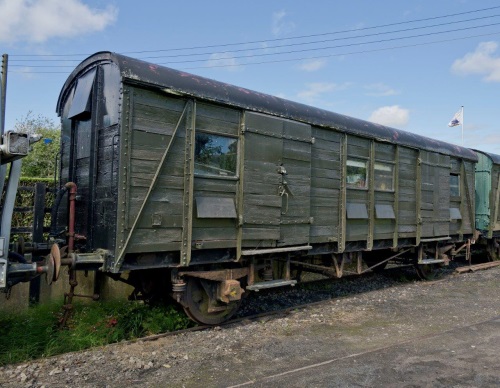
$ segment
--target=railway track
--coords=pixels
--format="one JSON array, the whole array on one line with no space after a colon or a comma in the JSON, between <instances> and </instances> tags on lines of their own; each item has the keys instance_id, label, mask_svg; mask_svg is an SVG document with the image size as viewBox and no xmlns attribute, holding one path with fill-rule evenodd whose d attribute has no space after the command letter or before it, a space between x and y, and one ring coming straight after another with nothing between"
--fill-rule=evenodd
<instances>
[{"instance_id":1,"label":"railway track","mask_svg":"<svg viewBox=\"0 0 500 388\"><path fill-rule=\"evenodd\" d=\"M12 382L9 386L18 386L22 378L47 386L65 383L71 385L100 385L117 383L117 376L126 385L164 385L167 380L171 386L236 386L240 384L271 385L276 381L286 386L307 386L299 379L317 379L310 386L322 385L317 381L335 381L344 386L359 382L359 378L388 379L392 382L416 378L441 376L446 370L453 383L475 381L453 375L453 371L470 371L475 364L477 374L497 376L494 366L494 342L481 341L481 334L490 334L493 323L474 328L474 324L498 318L498 268L460 275L452 267L436 281L416 282L409 278L410 271L393 270L388 268L381 277L377 274L339 281L315 281L303 286L322 289L329 283L343 283L349 294L309 303L297 303L270 311L245 315L217 327L200 326L187 330L150 336L109 346L34 361L22 366L7 366L0 370L0 375ZM261 299L289 299L294 289L256 294ZM365 284L361 289L350 289L348 284ZM58 370L64 370L66 374L54 375ZM373 289L369 291L366 282L371 282ZM337 373L335 377L320 374ZM407 359L410 353L416 357Z\"/></svg>"},{"instance_id":2,"label":"railway track","mask_svg":"<svg viewBox=\"0 0 500 388\"><path fill-rule=\"evenodd\" d=\"M265 320L287 315L296 310L300 310L323 304L333 299L340 300L352 297L356 295L374 292L384 288L404 288L418 280L411 266L405 267L388 268L382 273L375 273L369 272L359 275L347 275L340 279L317 279L306 281L293 288L266 289L245 298L239 312L236 317L216 326L210 325L198 325L188 329L156 334L127 341L121 343L134 343L142 341L154 341L160 338L193 332L225 327L237 324L246 323L257 320ZM420 284L431 286L438 283L449 281L451 277L471 271L471 268L484 269L498 265L499 263L492 266L491 263L482 263L477 266L470 266L466 263L455 263L449 268L445 268L436 280L421 281ZM304 293L309 292L315 296L315 300L310 300L304 303L298 303ZM266 311L255 312L255 307L264 305L268 307ZM270 306L268 300L280 300L280 303ZM284 307L279 305L285 303ZM305 298L310 298L306 294Z\"/></svg>"}]
</instances>

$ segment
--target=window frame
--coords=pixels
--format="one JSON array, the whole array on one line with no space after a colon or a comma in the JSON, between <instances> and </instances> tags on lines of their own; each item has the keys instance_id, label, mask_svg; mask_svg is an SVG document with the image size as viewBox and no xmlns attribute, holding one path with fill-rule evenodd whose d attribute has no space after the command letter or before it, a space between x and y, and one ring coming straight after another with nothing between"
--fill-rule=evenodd
<instances>
[{"instance_id":1,"label":"window frame","mask_svg":"<svg viewBox=\"0 0 500 388\"><path fill-rule=\"evenodd\" d=\"M195 141L194 148L195 146L194 159L194 166L196 166L196 137L200 134L230 139L236 141L236 156L235 154L236 161L235 170L233 175L220 175L212 174L208 172L202 172L196 171L196 167L194 167L193 172L195 177L200 178L216 179L235 180L239 180L240 160L239 156L240 154L240 145L239 136L207 130L195 130Z\"/></svg>"},{"instance_id":2,"label":"window frame","mask_svg":"<svg viewBox=\"0 0 500 388\"><path fill-rule=\"evenodd\" d=\"M450 173L450 180L449 184L450 190L450 197L457 197L457 198L461 197L461 184L460 173ZM457 183L456 185L452 185L451 177L456 177L457 181ZM451 189L455 187L456 187L458 192L457 194L451 191L453 190Z\"/></svg>"},{"instance_id":3,"label":"window frame","mask_svg":"<svg viewBox=\"0 0 500 388\"><path fill-rule=\"evenodd\" d=\"M384 161L375 161L374 164L374 190L376 191L387 192L394 192L395 190L395 167L394 169L395 164L394 162ZM379 166L389 167L389 168L391 172L391 187L386 189L377 187L376 181L377 177L376 170L383 171L385 170L376 167L381 167Z\"/></svg>"},{"instance_id":4,"label":"window frame","mask_svg":"<svg viewBox=\"0 0 500 388\"><path fill-rule=\"evenodd\" d=\"M345 182L346 188L351 189L364 190L368 190L369 186L369 160L364 158L356 157L347 157L346 164L346 173ZM348 183L348 176L358 175L360 174L356 174L348 175L348 167L355 167L362 168L363 166L352 164L351 165L348 163L356 163L364 165L365 173L365 177L363 186L358 186L359 179L354 183Z\"/></svg>"}]
</instances>

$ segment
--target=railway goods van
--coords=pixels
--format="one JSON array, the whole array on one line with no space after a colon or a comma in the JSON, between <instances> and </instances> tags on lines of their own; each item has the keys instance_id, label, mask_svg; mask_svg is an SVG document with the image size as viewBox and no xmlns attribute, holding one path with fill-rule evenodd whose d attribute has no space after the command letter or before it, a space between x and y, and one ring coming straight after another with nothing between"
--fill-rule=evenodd
<instances>
[{"instance_id":1,"label":"railway goods van","mask_svg":"<svg viewBox=\"0 0 500 388\"><path fill-rule=\"evenodd\" d=\"M71 264L72 268L94 269L135 286L134 296L150 299L158 293L168 293L198 322L216 324L229 318L236 310L244 294L266 288L296 284L302 270L338 276L350 265L358 272L381 269L389 262L414 265L423 278L459 254L469 258L472 243L477 239L476 221L490 240L500 231L498 220L498 157L409 133L108 52L99 52L86 59L72 72L61 91L57 105L62 124L59 184L62 188L53 212L52 237L57 244L52 245L49 265ZM491 169L482 186L497 189L476 204L475 178L487 168ZM476 205L484 212L476 218Z\"/></svg>"},{"instance_id":2,"label":"railway goods van","mask_svg":"<svg viewBox=\"0 0 500 388\"><path fill-rule=\"evenodd\" d=\"M498 241L500 236L500 156L482 151L475 150L478 157L478 162L476 165L475 174L476 212L476 228L480 233L480 237L477 243L480 251L486 250L487 258L492 261L500 259L500 246Z\"/></svg>"}]
</instances>

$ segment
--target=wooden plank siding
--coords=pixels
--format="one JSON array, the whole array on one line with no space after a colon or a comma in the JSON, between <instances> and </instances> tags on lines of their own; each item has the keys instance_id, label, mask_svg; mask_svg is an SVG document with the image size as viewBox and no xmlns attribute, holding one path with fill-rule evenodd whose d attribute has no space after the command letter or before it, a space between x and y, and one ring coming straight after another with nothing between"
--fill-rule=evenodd
<instances>
[{"instance_id":1,"label":"wooden plank siding","mask_svg":"<svg viewBox=\"0 0 500 388\"><path fill-rule=\"evenodd\" d=\"M264 115L246 112L245 116L244 151L245 158L243 162L243 198L242 231L242 247L252 247L275 246L281 235L280 226L282 199L279 194L282 177L279 173L279 169L282 162L283 139L282 138L283 124L281 120Z\"/></svg>"},{"instance_id":2,"label":"wooden plank siding","mask_svg":"<svg viewBox=\"0 0 500 388\"><path fill-rule=\"evenodd\" d=\"M464 190L460 189L460 201L458 204L453 197L450 197L450 207L458 207L460 210L462 218L461 222L460 235L465 234L473 234L475 229L475 167L474 163L460 160L460 186ZM450 227L455 224L452 223Z\"/></svg>"},{"instance_id":3,"label":"wooden plank siding","mask_svg":"<svg viewBox=\"0 0 500 388\"><path fill-rule=\"evenodd\" d=\"M185 207L186 191L185 171L186 165L186 132L187 118L183 118L172 144L154 188L140 216L128 248L126 252L151 252L165 250L179 250L184 236L188 236L194 247L202 247L208 243L217 242L216 247L234 247L236 242L237 226L237 219L198 219L195 198L198 196L236 199L238 181L237 177L224 179L198 175L194 177L192 200L189 206L194 208L191 223L186 223L186 211ZM182 99L151 91L132 87L133 104L131 113L130 145L128 175L129 179L127 196L128 200L126 226L129 230L134 222L157 169L160 160L170 140L186 102ZM196 103L195 131L225 135L238 136L240 121L240 111L205 103Z\"/></svg>"},{"instance_id":4,"label":"wooden plank siding","mask_svg":"<svg viewBox=\"0 0 500 388\"><path fill-rule=\"evenodd\" d=\"M369 238L369 222L370 214L369 189L372 178L369 173L370 169L371 143L369 139L352 136L347 136L347 160L365 161L367 168L366 172L368 180L365 188L356 188L347 186L346 199L347 207L353 204L365 205L367 214L365 219L351 218L347 211L346 218L346 241L363 241L367 242Z\"/></svg>"},{"instance_id":5,"label":"wooden plank siding","mask_svg":"<svg viewBox=\"0 0 500 388\"><path fill-rule=\"evenodd\" d=\"M310 220L311 184L311 127L305 124L289 121L284 121L283 128L283 156L282 163L286 170L286 174L282 178L282 186L288 192L282 198L281 222L279 246L308 244L310 237Z\"/></svg>"},{"instance_id":6,"label":"wooden plank siding","mask_svg":"<svg viewBox=\"0 0 500 388\"><path fill-rule=\"evenodd\" d=\"M242 247L283 246L305 244L309 242L310 235L311 165L311 127L305 124L264 115L246 112L245 118L243 176L242 235Z\"/></svg>"},{"instance_id":7,"label":"wooden plank siding","mask_svg":"<svg viewBox=\"0 0 500 388\"><path fill-rule=\"evenodd\" d=\"M421 200L420 207L422 226L422 232L421 237L426 238L430 238L443 236L445 237L449 235L449 226L450 212L449 208L450 192L449 184L450 180L450 156L425 151L421 151L421 176L422 180L421 189Z\"/></svg>"},{"instance_id":8,"label":"wooden plank siding","mask_svg":"<svg viewBox=\"0 0 500 388\"><path fill-rule=\"evenodd\" d=\"M397 218L398 216L398 234L400 238L415 238L417 231L417 214L416 210L417 206L417 167L418 151L404 147L400 147L398 163L399 177L399 187L396 189L399 190L399 204Z\"/></svg>"},{"instance_id":9,"label":"wooden plank siding","mask_svg":"<svg viewBox=\"0 0 500 388\"><path fill-rule=\"evenodd\" d=\"M197 217L196 202L194 205L192 232L193 246L203 248L208 245L213 247L224 248L235 248L238 229L238 218L213 218L201 219ZM204 132L221 135L235 137L239 136L239 132L241 117L241 111L203 102L197 102L196 113L195 129L197 133ZM204 197L231 198L236 206L239 180L237 176L233 177L214 177L198 175L195 174L194 185L194 197Z\"/></svg>"},{"instance_id":10,"label":"wooden plank siding","mask_svg":"<svg viewBox=\"0 0 500 388\"><path fill-rule=\"evenodd\" d=\"M466 190L472 197L474 192L474 164L433 152L424 151L343 133L332 129L316 127L284 119L203 102L190 101L196 108L194 121L187 115L181 122L154 188L136 223L136 219L164 152L171 139L187 99L129 86L132 101L128 112L126 106L123 112L129 116L128 148L124 148L128 164L120 164L127 170L123 235L137 223L127 253L166 251L179 251L188 234L191 249L220 248L258 248L310 244L338 243L340 252L347 242L365 242L367 251L374 248L381 239L386 246L397 247L400 239L415 239L468 234L474 228L474 217L468 209L472 200L466 200ZM186 126L194 124L195 131L238 139L238 153L240 159L234 176L211 176L193 172L189 226L186 222L186 195L190 189L186 184L187 155L193 153L193 146L188 144L193 135L186 136ZM209 198L230 199L234 202L234 216L198 217L196 198ZM348 187L346 175L346 163L348 159L366 162L367 185L363 187ZM99 133L100 155L109 160L117 152L112 134ZM459 174L462 191L459 198L450 197L450 173ZM392 185L378 186L377 177L380 171L392 171ZM111 167L105 167L97 185L105 187L114 175ZM461 219L450 223L450 207L460 209ZM349 217L347 209L353 206L358 214Z\"/></svg>"},{"instance_id":11,"label":"wooden plank siding","mask_svg":"<svg viewBox=\"0 0 500 388\"><path fill-rule=\"evenodd\" d=\"M341 134L338 132L322 128L312 127L312 135L315 139L312 149L311 168L311 205L310 209L313 220L310 230L310 243L323 243L332 242L337 240L339 221L340 177L341 166L340 161L340 150Z\"/></svg>"},{"instance_id":12,"label":"wooden plank siding","mask_svg":"<svg viewBox=\"0 0 500 388\"><path fill-rule=\"evenodd\" d=\"M396 208L396 191L395 187L396 181L395 177L396 153L396 146L392 144L374 142L374 154L371 160L375 163L375 167L379 165L383 167L392 169L392 188L387 185L379 186L374 175L370 182L373 187L374 192L373 203L370 204L374 225L373 240L388 240L393 239L396 225L396 213L393 218L383 218L389 215L378 215L373 207L380 206L389 207L394 213ZM377 171L375 168L371 171Z\"/></svg>"},{"instance_id":13,"label":"wooden plank siding","mask_svg":"<svg viewBox=\"0 0 500 388\"><path fill-rule=\"evenodd\" d=\"M187 101L160 93L131 86L129 90L132 102L128 113L129 127L127 137L130 145L127 157L128 163L126 167L128 180L127 185L124 234L129 233L137 217L163 155L170 141ZM148 200L140 215L127 248L128 253L180 250L184 222L183 218L185 137L186 116L184 117L173 140L162 169Z\"/></svg>"}]
</instances>

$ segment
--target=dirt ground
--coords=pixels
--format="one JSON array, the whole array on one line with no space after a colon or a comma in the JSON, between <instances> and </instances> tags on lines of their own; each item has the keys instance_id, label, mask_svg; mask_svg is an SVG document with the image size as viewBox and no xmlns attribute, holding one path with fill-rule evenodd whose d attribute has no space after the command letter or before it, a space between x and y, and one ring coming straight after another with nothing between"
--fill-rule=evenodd
<instances>
[{"instance_id":1,"label":"dirt ground","mask_svg":"<svg viewBox=\"0 0 500 388\"><path fill-rule=\"evenodd\" d=\"M489 270L453 276L437 282L414 282L329 301L283 315L201 332L195 332L128 344L117 344L84 352L67 354L24 364L0 368L0 385L6 387L85 387L148 386L183 387L237 387L241 386L274 387L427 387L500 387L500 266Z\"/></svg>"}]
</instances>

